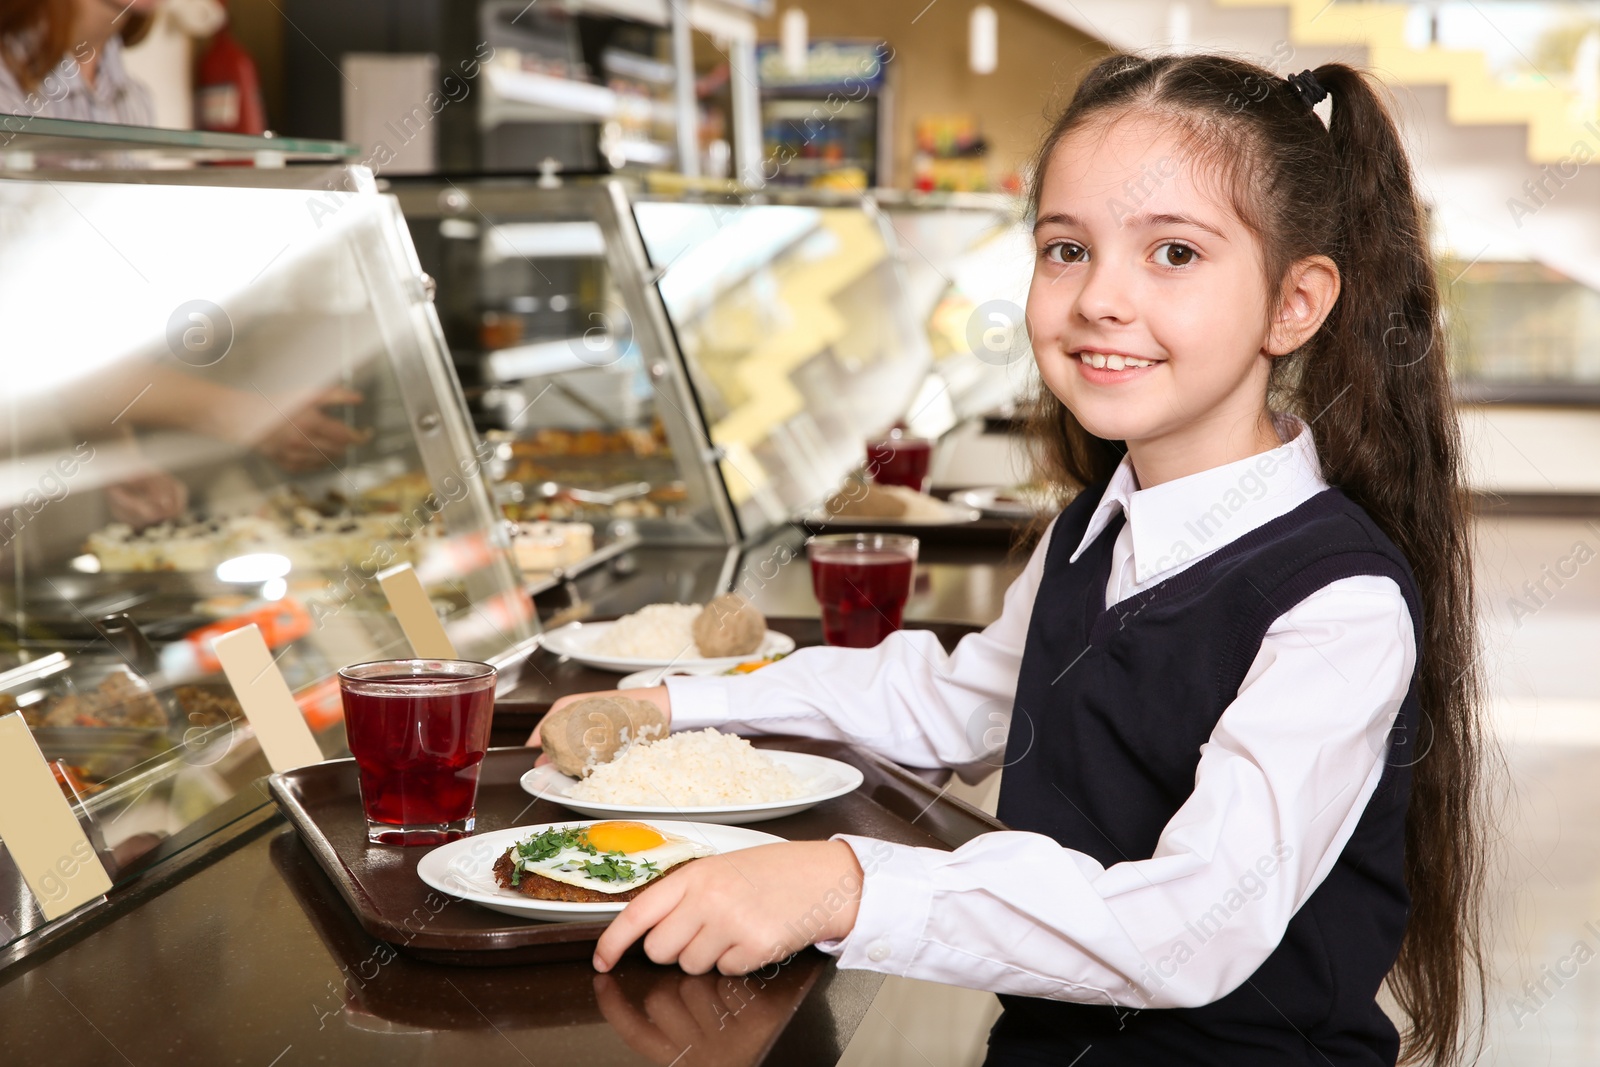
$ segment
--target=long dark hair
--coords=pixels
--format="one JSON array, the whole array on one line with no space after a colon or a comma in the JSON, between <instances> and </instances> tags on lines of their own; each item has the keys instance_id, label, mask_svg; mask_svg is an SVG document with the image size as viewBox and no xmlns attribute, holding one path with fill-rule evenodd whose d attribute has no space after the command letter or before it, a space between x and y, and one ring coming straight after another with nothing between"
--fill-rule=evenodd
<instances>
[{"instance_id":1,"label":"long dark hair","mask_svg":"<svg viewBox=\"0 0 1600 1067\"><path fill-rule=\"evenodd\" d=\"M1485 758L1474 616L1468 503L1461 481L1461 448L1445 357L1445 341L1425 219L1402 142L1389 110L1369 77L1345 64L1327 63L1312 73L1333 99L1327 127L1286 80L1255 64L1222 55L1114 55L1092 68L1042 143L1034 161L1033 206L1037 210L1040 182L1058 144L1072 130L1132 112L1170 122L1194 160L1216 167L1232 192L1235 210L1263 246L1269 293L1277 293L1291 265L1309 255L1327 254L1339 268L1342 292L1320 330L1295 353L1274 361L1269 406L1296 413L1313 427L1324 476L1365 509L1411 563L1423 600L1424 622L1417 679L1428 753L1414 765L1406 829L1406 880L1412 904L1402 946L1387 983L1407 1018L1403 1063L1460 1063L1485 1006L1482 904L1486 867L1486 826L1481 786ZM1027 416L1040 476L1058 487L1083 486L1108 478L1124 453L1120 443L1093 437L1042 383L1029 400Z\"/></svg>"},{"instance_id":2,"label":"long dark hair","mask_svg":"<svg viewBox=\"0 0 1600 1067\"><path fill-rule=\"evenodd\" d=\"M34 92L55 68L74 48L72 37L75 16L73 0L5 0L0 6L0 61L4 61L24 92ZM153 22L152 16L128 11L123 17L119 33L125 45L134 45L147 34Z\"/></svg>"}]
</instances>

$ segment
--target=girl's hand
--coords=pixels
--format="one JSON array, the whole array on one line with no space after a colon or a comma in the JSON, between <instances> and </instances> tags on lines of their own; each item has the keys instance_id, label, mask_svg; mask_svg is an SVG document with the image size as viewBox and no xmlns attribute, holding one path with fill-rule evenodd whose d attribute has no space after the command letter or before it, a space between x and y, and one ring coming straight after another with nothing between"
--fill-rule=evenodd
<instances>
[{"instance_id":1,"label":"girl's hand","mask_svg":"<svg viewBox=\"0 0 1600 1067\"><path fill-rule=\"evenodd\" d=\"M544 722L570 704L591 697L624 697L653 703L661 709L669 728L671 719L670 695L665 685L646 689L614 690L572 694L558 698L550 707L525 743L525 747L542 747L541 730ZM548 759L542 755L536 763L544 763Z\"/></svg>"},{"instance_id":2,"label":"girl's hand","mask_svg":"<svg viewBox=\"0 0 1600 1067\"><path fill-rule=\"evenodd\" d=\"M696 860L631 900L598 940L593 961L597 971L610 971L626 949L643 933L645 954L656 963L676 962L689 974L704 974L714 968L726 975L741 974L780 961L816 941L845 937L854 927L864 875L851 847L842 841L808 841L766 845Z\"/></svg>"}]
</instances>

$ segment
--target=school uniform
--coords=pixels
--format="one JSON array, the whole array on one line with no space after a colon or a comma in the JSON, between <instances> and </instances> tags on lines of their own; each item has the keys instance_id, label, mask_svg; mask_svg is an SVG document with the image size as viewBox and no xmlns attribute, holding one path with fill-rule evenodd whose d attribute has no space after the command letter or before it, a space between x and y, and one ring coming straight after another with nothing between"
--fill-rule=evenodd
<instances>
[{"instance_id":1,"label":"school uniform","mask_svg":"<svg viewBox=\"0 0 1600 1067\"><path fill-rule=\"evenodd\" d=\"M996 991L1006 1008L989 1039L991 1064L1393 1064L1399 1038L1374 998L1398 951L1408 904L1403 878L1403 825L1418 718L1413 685L1421 609L1407 562L1361 510L1322 480L1310 428L1281 417L1281 448L1141 491L1126 461L1105 486L1084 491L1057 519L1007 596L1001 618L947 656L927 632L899 631L873 650L809 649L743 679L669 679L675 730L707 726L845 738L912 765L1005 764L998 814L1013 830L982 835L951 853L846 836L865 872L858 922L848 937L818 945L844 965Z\"/></svg>"}]
</instances>

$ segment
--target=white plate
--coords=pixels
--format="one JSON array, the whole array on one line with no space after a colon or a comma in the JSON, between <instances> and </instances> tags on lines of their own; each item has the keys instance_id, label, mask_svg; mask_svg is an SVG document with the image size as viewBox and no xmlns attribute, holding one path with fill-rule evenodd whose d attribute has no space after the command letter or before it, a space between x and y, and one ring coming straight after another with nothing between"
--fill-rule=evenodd
<instances>
[{"instance_id":1,"label":"white plate","mask_svg":"<svg viewBox=\"0 0 1600 1067\"><path fill-rule=\"evenodd\" d=\"M516 842L553 827L589 825L591 821L577 820L567 822L532 825L487 832L448 843L430 851L419 860L417 872L423 881L434 889L508 915L545 921L606 920L621 911L626 903L574 903L538 900L499 886L493 874L494 862ZM764 844L781 843L786 839L768 833L737 827L659 820L651 821L656 827L707 845L720 854Z\"/></svg>"},{"instance_id":2,"label":"white plate","mask_svg":"<svg viewBox=\"0 0 1600 1067\"><path fill-rule=\"evenodd\" d=\"M930 498L931 503L938 505L939 511L933 515L917 518L853 515L830 512L824 507L815 508L799 516L797 520L811 527L830 526L845 529L858 526L881 527L904 527L911 528L970 523L982 518L982 512L975 507L955 505L941 500Z\"/></svg>"},{"instance_id":3,"label":"white plate","mask_svg":"<svg viewBox=\"0 0 1600 1067\"><path fill-rule=\"evenodd\" d=\"M561 773L551 764L542 764L525 773L519 781L523 789L536 797L550 800L583 814L603 818L674 818L702 823L739 824L771 820L800 812L826 800L847 794L860 786L864 780L862 772L851 765L824 757L803 753L764 749L763 753L791 771L811 788L804 796L788 800L758 804L705 807L646 806L609 804L574 800L569 797L570 788L578 781Z\"/></svg>"},{"instance_id":4,"label":"white plate","mask_svg":"<svg viewBox=\"0 0 1600 1067\"><path fill-rule=\"evenodd\" d=\"M999 499L1003 496L1030 496L1026 492L1011 488L998 486L968 490L952 494L950 500L954 503L978 509L984 514L999 518L1031 518L1049 505L1040 493L1036 499Z\"/></svg>"},{"instance_id":5,"label":"white plate","mask_svg":"<svg viewBox=\"0 0 1600 1067\"><path fill-rule=\"evenodd\" d=\"M728 668L718 666L704 667L688 667L680 665L652 668L626 675L617 684L617 689L622 690L642 688L651 688L661 685L668 676L721 676Z\"/></svg>"},{"instance_id":6,"label":"white plate","mask_svg":"<svg viewBox=\"0 0 1600 1067\"><path fill-rule=\"evenodd\" d=\"M615 622L603 622L572 622L543 634L540 641L542 647L555 654L595 668L626 673L654 667L686 666L711 670L726 669L747 661L793 651L796 643L790 636L769 629L757 649L745 655L713 658L690 656L662 659L604 656L587 651Z\"/></svg>"}]
</instances>

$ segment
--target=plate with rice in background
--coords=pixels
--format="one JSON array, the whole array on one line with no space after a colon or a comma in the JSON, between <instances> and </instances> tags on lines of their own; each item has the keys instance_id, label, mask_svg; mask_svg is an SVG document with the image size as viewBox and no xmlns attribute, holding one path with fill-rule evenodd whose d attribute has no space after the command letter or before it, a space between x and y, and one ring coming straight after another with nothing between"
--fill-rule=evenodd
<instances>
[{"instance_id":1,"label":"plate with rice in background","mask_svg":"<svg viewBox=\"0 0 1600 1067\"><path fill-rule=\"evenodd\" d=\"M860 770L846 763L805 753L757 749L744 738L710 728L639 741L625 747L608 762L592 765L581 779L564 774L548 762L524 773L519 783L526 792L591 817L608 818L622 815L725 824L758 822L791 815L857 789L865 778Z\"/></svg>"},{"instance_id":2,"label":"plate with rice in background","mask_svg":"<svg viewBox=\"0 0 1600 1067\"><path fill-rule=\"evenodd\" d=\"M594 668L622 673L677 666L700 668L710 671L732 668L748 661L775 657L795 650L792 637L766 628L764 617L736 594L726 594L707 605L654 604L611 622L572 622L543 634L540 643L547 651ZM707 654L707 645L712 653L733 650L721 655Z\"/></svg>"}]
</instances>

